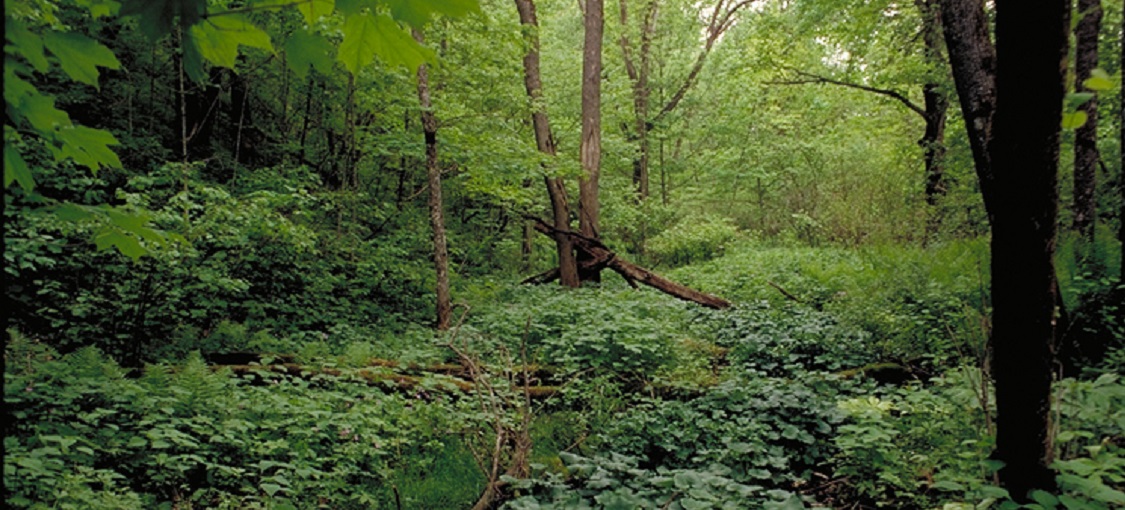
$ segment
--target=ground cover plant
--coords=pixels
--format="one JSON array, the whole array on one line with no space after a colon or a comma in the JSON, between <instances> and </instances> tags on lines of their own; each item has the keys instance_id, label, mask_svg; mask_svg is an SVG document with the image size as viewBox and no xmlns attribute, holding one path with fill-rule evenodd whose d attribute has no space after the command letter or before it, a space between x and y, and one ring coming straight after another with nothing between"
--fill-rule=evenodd
<instances>
[{"instance_id":1,"label":"ground cover plant","mask_svg":"<svg viewBox=\"0 0 1125 510\"><path fill-rule=\"evenodd\" d=\"M1123 273L1122 5L1094 0L1027 2L1020 18L1011 1L663 0L300 0L10 0L4 5L4 295L3 507L22 509L775 509L1125 509L1125 287Z\"/></svg>"}]
</instances>

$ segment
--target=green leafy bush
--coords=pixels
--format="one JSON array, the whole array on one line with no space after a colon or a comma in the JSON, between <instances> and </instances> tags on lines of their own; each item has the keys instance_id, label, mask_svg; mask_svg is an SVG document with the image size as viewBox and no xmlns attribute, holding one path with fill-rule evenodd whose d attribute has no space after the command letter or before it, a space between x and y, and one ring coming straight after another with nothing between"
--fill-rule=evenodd
<instances>
[{"instance_id":1,"label":"green leafy bush","mask_svg":"<svg viewBox=\"0 0 1125 510\"><path fill-rule=\"evenodd\" d=\"M729 245L738 240L741 235L736 225L728 218L710 215L704 216L690 216L683 218L674 225L648 240L646 255L656 263L678 266L707 261L722 256Z\"/></svg>"}]
</instances>

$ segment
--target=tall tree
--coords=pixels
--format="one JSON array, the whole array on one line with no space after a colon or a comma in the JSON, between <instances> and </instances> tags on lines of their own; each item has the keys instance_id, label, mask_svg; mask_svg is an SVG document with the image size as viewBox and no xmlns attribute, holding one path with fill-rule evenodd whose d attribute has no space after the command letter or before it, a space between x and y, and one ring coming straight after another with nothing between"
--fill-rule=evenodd
<instances>
[{"instance_id":1,"label":"tall tree","mask_svg":"<svg viewBox=\"0 0 1125 510\"><path fill-rule=\"evenodd\" d=\"M427 65L423 64L417 69L417 90L421 108L421 119L424 135L429 194L428 202L433 236L433 260L436 272L436 329L440 331L449 329L451 322L451 306L448 270L448 254L443 209L441 175L438 159L436 136L437 130L437 121L432 109L432 105ZM424 40L420 31L414 30L413 37L420 43Z\"/></svg>"},{"instance_id":2,"label":"tall tree","mask_svg":"<svg viewBox=\"0 0 1125 510\"><path fill-rule=\"evenodd\" d=\"M515 0L521 23L527 29L528 50L523 59L525 89L533 106L532 122L538 150L551 157L557 156L557 149L551 131L545 104L542 103L542 85L540 69L540 41L538 32L539 28L534 0ZM561 286L578 287L579 280L574 249L569 237L561 232L570 231L569 208L564 180L560 177L545 175L544 179L551 203L554 222L556 248L559 264L559 278Z\"/></svg>"},{"instance_id":3,"label":"tall tree","mask_svg":"<svg viewBox=\"0 0 1125 510\"><path fill-rule=\"evenodd\" d=\"M601 148L601 90L602 50L604 26L604 9L603 0L584 0L584 45L583 52L580 160L584 173L580 180L579 215L580 233L585 236L596 240L599 236L599 217L600 213L599 192L599 183ZM600 277L598 270L582 270L581 262L590 255L585 252L580 252L579 261L581 279L586 280L598 281Z\"/></svg>"},{"instance_id":4,"label":"tall tree","mask_svg":"<svg viewBox=\"0 0 1125 510\"><path fill-rule=\"evenodd\" d=\"M1068 38L1070 6L1067 0L1047 0L1017 3L1012 0L996 1L996 47L990 44L982 0L947 0L943 4L951 62L991 223L993 327L990 339L997 399L997 447L993 456L1005 464L999 473L1001 482L1017 500L1026 501L1030 490L1055 488L1053 473L1049 466L1053 453L1050 417L1050 390L1059 295L1053 260L1058 207L1057 184L1061 116Z\"/></svg>"},{"instance_id":5,"label":"tall tree","mask_svg":"<svg viewBox=\"0 0 1125 510\"><path fill-rule=\"evenodd\" d=\"M1073 227L1085 240L1093 241L1096 218L1096 171L1099 160L1099 154L1097 146L1097 133L1098 115L1096 96L1079 107L1086 115L1086 122L1075 131L1074 153L1074 209ZM1078 21L1074 29L1076 42L1075 57L1075 91L1093 93L1084 84L1098 64L1098 42L1102 16L1101 0L1078 0Z\"/></svg>"}]
</instances>

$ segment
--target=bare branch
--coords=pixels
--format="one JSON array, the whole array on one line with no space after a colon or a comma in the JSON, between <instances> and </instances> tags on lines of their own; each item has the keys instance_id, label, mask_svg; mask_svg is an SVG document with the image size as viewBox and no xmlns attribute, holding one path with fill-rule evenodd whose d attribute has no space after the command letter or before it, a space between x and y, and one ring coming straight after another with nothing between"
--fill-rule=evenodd
<instances>
[{"instance_id":1,"label":"bare branch","mask_svg":"<svg viewBox=\"0 0 1125 510\"><path fill-rule=\"evenodd\" d=\"M804 78L792 80L769 81L765 83L775 85L827 84L841 86L874 93L890 97L896 100L926 120L927 116L925 109L916 104L903 94L895 90L878 88L850 82L835 79L791 68L787 68L792 72Z\"/></svg>"}]
</instances>

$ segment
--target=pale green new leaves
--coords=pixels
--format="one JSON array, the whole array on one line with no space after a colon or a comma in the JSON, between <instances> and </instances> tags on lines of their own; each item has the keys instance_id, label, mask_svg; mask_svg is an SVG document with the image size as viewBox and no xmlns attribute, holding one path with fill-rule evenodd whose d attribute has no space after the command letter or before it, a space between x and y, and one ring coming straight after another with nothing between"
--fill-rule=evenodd
<instances>
[{"instance_id":1,"label":"pale green new leaves","mask_svg":"<svg viewBox=\"0 0 1125 510\"><path fill-rule=\"evenodd\" d=\"M339 48L337 59L353 74L357 74L361 68L371 62L376 55L387 64L391 66L403 65L413 69L434 57L432 50L419 45L389 16L381 14L360 13L348 16L345 22L344 39Z\"/></svg>"},{"instance_id":2,"label":"pale green new leaves","mask_svg":"<svg viewBox=\"0 0 1125 510\"><path fill-rule=\"evenodd\" d=\"M1091 77L1087 79L1083 82L1084 87L1090 90L1097 91L1106 91L1114 89L1114 83L1108 73L1101 68L1091 70Z\"/></svg>"},{"instance_id":3,"label":"pale green new leaves","mask_svg":"<svg viewBox=\"0 0 1125 510\"><path fill-rule=\"evenodd\" d=\"M330 15L336 6L334 0L304 0L295 5L308 24L312 24L324 16Z\"/></svg>"},{"instance_id":4,"label":"pale green new leaves","mask_svg":"<svg viewBox=\"0 0 1125 510\"><path fill-rule=\"evenodd\" d=\"M1115 87L1115 83L1103 69L1092 69L1090 78L1083 81L1083 86L1087 89L1095 92L1077 92L1068 94L1065 99L1066 105L1061 124L1063 129L1071 130L1080 128L1088 121L1088 114L1076 108L1095 98L1095 93L1109 91Z\"/></svg>"}]
</instances>

